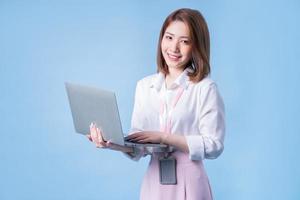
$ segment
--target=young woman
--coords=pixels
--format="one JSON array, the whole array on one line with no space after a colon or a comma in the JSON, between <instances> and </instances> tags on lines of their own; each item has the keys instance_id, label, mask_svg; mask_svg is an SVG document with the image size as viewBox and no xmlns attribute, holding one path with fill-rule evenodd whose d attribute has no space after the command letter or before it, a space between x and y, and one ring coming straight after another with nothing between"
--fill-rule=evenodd
<instances>
[{"instance_id":1,"label":"young woman","mask_svg":"<svg viewBox=\"0 0 300 200\"><path fill-rule=\"evenodd\" d=\"M216 158L222 153L224 146L225 123L224 118L224 105L215 83L209 78L210 70L209 58L210 54L210 42L208 28L204 18L199 11L190 9L179 9L170 14L166 19L161 29L158 46L157 61L158 73L144 78L137 83L134 107L132 118L131 131L128 138L132 141L143 143L161 143L174 147L173 151L169 154L150 152L142 148L129 148L103 141L100 130L92 123L91 132L87 137L99 147L121 151L136 161L143 156L150 154L151 160L142 185L140 196L140 200L208 200L213 198L202 160ZM175 168L176 174L166 175L175 178L175 183L168 184L161 182L160 175L165 172L159 171L166 166L168 170ZM166 165L162 163L165 156L175 162L170 162Z\"/></svg>"}]
</instances>

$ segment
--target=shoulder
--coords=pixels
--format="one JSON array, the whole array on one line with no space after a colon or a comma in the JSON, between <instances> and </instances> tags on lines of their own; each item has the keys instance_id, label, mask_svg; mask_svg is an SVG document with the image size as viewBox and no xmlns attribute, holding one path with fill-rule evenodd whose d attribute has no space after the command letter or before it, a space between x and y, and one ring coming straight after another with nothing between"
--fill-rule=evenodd
<instances>
[{"instance_id":1,"label":"shoulder","mask_svg":"<svg viewBox=\"0 0 300 200\"><path fill-rule=\"evenodd\" d=\"M156 80L157 80L158 74L153 74L148 76L147 76L137 81L136 88L136 96L144 97L148 95L153 87Z\"/></svg>"},{"instance_id":2,"label":"shoulder","mask_svg":"<svg viewBox=\"0 0 300 200\"><path fill-rule=\"evenodd\" d=\"M212 98L221 98L220 93L218 89L217 83L209 77L207 77L203 79L199 82L197 83L192 83L194 90L192 91L196 92L196 96L200 97L201 99Z\"/></svg>"},{"instance_id":3,"label":"shoulder","mask_svg":"<svg viewBox=\"0 0 300 200\"><path fill-rule=\"evenodd\" d=\"M209 106L206 108L213 107L219 109L224 110L224 106L223 99L218 89L216 82L211 79L210 77L207 77L202 80L194 85L195 89L196 95L199 99L203 106Z\"/></svg>"},{"instance_id":4,"label":"shoulder","mask_svg":"<svg viewBox=\"0 0 300 200\"><path fill-rule=\"evenodd\" d=\"M216 82L209 77L206 77L200 81L196 83L192 83L194 86L195 87L199 90L205 90L217 88L217 86Z\"/></svg>"}]
</instances>

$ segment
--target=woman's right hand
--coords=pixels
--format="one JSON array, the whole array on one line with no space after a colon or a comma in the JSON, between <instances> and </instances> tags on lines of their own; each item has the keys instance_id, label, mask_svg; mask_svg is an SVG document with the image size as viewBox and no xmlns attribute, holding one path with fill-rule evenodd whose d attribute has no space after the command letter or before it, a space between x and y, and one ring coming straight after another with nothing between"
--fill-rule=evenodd
<instances>
[{"instance_id":1,"label":"woman's right hand","mask_svg":"<svg viewBox=\"0 0 300 200\"><path fill-rule=\"evenodd\" d=\"M131 147L122 146L117 144L112 143L109 141L105 141L103 138L102 130L97 127L95 123L91 123L90 128L90 132L91 133L87 134L88 139L95 144L97 148L107 148L113 150L120 151L126 153L131 153L133 152L133 148Z\"/></svg>"},{"instance_id":2,"label":"woman's right hand","mask_svg":"<svg viewBox=\"0 0 300 200\"><path fill-rule=\"evenodd\" d=\"M95 123L91 123L90 126L90 132L91 133L87 134L88 139L96 145L96 147L101 148L107 148L108 146L106 140L105 142L102 135L102 131L97 127Z\"/></svg>"}]
</instances>

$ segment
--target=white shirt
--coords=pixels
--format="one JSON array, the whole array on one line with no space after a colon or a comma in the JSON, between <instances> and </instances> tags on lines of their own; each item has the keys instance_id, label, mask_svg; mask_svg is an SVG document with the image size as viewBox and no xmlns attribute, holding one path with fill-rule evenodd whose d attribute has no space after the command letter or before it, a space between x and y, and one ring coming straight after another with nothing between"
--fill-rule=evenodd
<instances>
[{"instance_id":1,"label":"white shirt","mask_svg":"<svg viewBox=\"0 0 300 200\"><path fill-rule=\"evenodd\" d=\"M175 96L179 87L177 86L182 86L184 91L172 113L172 126L171 133L185 136L189 150L189 156L191 160L202 160L206 158L211 159L217 158L222 152L224 147L225 125L225 118L223 101L219 93L216 85L211 79L207 77L197 83L194 83L189 80L187 73L189 69L186 69L172 84L169 89L164 88L165 82L165 74L159 73L145 77L137 83L135 97L134 107L132 117L130 134L135 132L144 131L159 131L160 129L159 115L160 103L160 92L168 94L164 94L171 99ZM145 155L145 151L142 149L138 149L135 156L129 156L133 159L136 160ZM170 104L168 100L166 104Z\"/></svg>"}]
</instances>

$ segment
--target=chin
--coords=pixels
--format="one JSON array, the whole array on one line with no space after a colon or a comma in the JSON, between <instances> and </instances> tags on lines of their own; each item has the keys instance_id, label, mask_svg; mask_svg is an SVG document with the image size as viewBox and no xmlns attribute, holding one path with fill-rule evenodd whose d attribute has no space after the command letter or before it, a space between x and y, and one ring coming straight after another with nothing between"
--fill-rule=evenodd
<instances>
[{"instance_id":1,"label":"chin","mask_svg":"<svg viewBox=\"0 0 300 200\"><path fill-rule=\"evenodd\" d=\"M176 64L172 63L167 63L168 67L176 69L180 69L183 68L184 64L180 63Z\"/></svg>"},{"instance_id":2,"label":"chin","mask_svg":"<svg viewBox=\"0 0 300 200\"><path fill-rule=\"evenodd\" d=\"M183 71L184 69L184 67L182 66L171 66L173 65L167 67L170 69L179 70Z\"/></svg>"}]
</instances>

